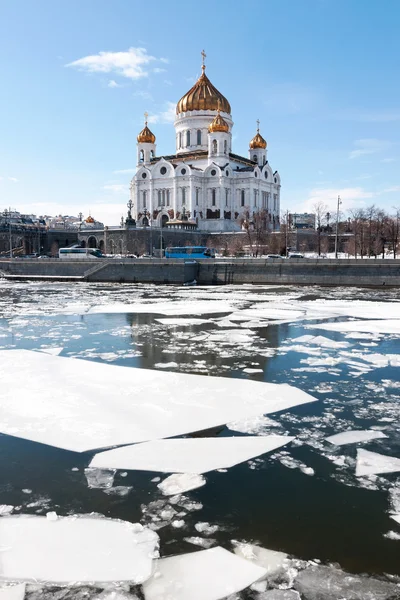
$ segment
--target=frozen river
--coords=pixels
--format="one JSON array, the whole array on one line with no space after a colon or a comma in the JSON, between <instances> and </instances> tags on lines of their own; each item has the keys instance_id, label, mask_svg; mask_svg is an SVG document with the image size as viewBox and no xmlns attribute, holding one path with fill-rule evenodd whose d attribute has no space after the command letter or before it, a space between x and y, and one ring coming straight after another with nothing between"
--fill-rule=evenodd
<instances>
[{"instance_id":1,"label":"frozen river","mask_svg":"<svg viewBox=\"0 0 400 600\"><path fill-rule=\"evenodd\" d=\"M160 554L163 558L215 546L231 549L232 539L251 543L301 559L333 563L352 573L400 575L400 525L392 517L400 514L400 461L377 472L362 472L363 450L400 460L400 290L380 290L262 286L184 287L133 285L14 283L0 282L0 349L46 350L63 357L126 367L134 387L138 368L172 372L291 385L313 396L317 400L261 417L244 419L214 428L207 435L217 437L278 435L295 437L292 443L227 469L212 470L206 474L206 484L170 501L156 485L166 474L141 470L117 469L114 477L103 474L94 485L87 468L95 452L73 452L8 435L0 435L0 505L13 507L12 514L44 515L53 511L62 516L93 513L151 527L160 536ZM362 442L351 433L347 439L327 440L330 436L347 431L367 432ZM62 381L52 391L55 412L63 391ZM123 381L112 381L115 396L123 394ZM85 370L80 367L75 384L79 387L85 378ZM15 379L22 370L22 365L15 365ZM30 383L25 381L28 399Z\"/></svg>"}]
</instances>

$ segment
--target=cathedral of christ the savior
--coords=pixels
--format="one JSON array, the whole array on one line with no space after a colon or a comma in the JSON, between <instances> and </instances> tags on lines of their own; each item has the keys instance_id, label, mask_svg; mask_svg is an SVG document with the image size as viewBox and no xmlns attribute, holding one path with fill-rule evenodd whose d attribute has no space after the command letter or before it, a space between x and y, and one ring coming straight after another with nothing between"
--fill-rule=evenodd
<instances>
[{"instance_id":1,"label":"cathedral of christ the savior","mask_svg":"<svg viewBox=\"0 0 400 600\"><path fill-rule=\"evenodd\" d=\"M203 54L202 74L194 85L177 103L175 123L176 153L168 156L156 156L156 138L149 128L146 115L145 127L137 137L137 170L131 182L132 215L138 226L150 223L156 227L177 224L183 219L201 231L216 232L229 232L240 231L242 223L254 221L256 215L262 217L266 231L279 230L280 198L280 178L277 171L273 171L267 160L267 144L257 128L256 134L250 141L248 158L234 154L232 150L232 130L233 124L230 105L227 99L215 88L206 75Z\"/></svg>"}]
</instances>

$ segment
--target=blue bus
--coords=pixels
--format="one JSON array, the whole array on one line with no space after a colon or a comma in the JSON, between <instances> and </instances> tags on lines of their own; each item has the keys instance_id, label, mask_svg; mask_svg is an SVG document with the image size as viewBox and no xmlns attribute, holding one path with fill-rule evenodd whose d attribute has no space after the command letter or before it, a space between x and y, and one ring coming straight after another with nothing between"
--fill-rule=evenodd
<instances>
[{"instance_id":1,"label":"blue bus","mask_svg":"<svg viewBox=\"0 0 400 600\"><path fill-rule=\"evenodd\" d=\"M204 246L187 246L185 247L172 247L166 248L165 253L165 258L199 259L215 258L215 249Z\"/></svg>"}]
</instances>

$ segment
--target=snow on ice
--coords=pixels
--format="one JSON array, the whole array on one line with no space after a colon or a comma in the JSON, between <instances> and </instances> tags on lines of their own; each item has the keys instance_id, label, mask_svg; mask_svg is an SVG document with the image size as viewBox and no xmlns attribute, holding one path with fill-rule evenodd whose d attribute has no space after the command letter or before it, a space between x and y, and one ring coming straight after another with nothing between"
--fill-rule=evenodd
<instances>
[{"instance_id":1,"label":"snow on ice","mask_svg":"<svg viewBox=\"0 0 400 600\"><path fill-rule=\"evenodd\" d=\"M3 587L0 587L0 600L24 600L25 594L25 584L7 585Z\"/></svg>"},{"instance_id":2,"label":"snow on ice","mask_svg":"<svg viewBox=\"0 0 400 600\"><path fill-rule=\"evenodd\" d=\"M7 434L78 452L175 436L212 427L248 417L276 412L317 400L310 395L287 384L275 384L246 380L130 368L50 355L24 350L2 350L0 354L1 365L0 382L1 432ZM58 389L58 401L54 402L54 389Z\"/></svg>"},{"instance_id":3,"label":"snow on ice","mask_svg":"<svg viewBox=\"0 0 400 600\"><path fill-rule=\"evenodd\" d=\"M266 570L247 561L220 547L219 547L162 559L158 561L155 574L143 585L145 600L165 600L169 598L176 600L218 600L240 591L265 575Z\"/></svg>"},{"instance_id":4,"label":"snow on ice","mask_svg":"<svg viewBox=\"0 0 400 600\"><path fill-rule=\"evenodd\" d=\"M177 473L171 475L158 484L158 487L164 495L173 496L201 487L206 484L206 479L200 474Z\"/></svg>"},{"instance_id":5,"label":"snow on ice","mask_svg":"<svg viewBox=\"0 0 400 600\"><path fill-rule=\"evenodd\" d=\"M357 453L356 476L358 477L368 475L396 472L400 471L400 458L392 457L361 449L357 449Z\"/></svg>"},{"instance_id":6,"label":"snow on ice","mask_svg":"<svg viewBox=\"0 0 400 600\"><path fill-rule=\"evenodd\" d=\"M126 581L141 583L147 580L152 571L152 558L155 554L158 546L158 535L136 523L93 517L60 517L55 520L40 516L23 515L18 517L5 517L0 519L1 559L0 579L10 581L57 583Z\"/></svg>"},{"instance_id":7,"label":"snow on ice","mask_svg":"<svg viewBox=\"0 0 400 600\"><path fill-rule=\"evenodd\" d=\"M387 437L383 432L375 430L350 430L327 437L326 441L336 445L343 445L348 444L368 441L376 439L387 438Z\"/></svg>"},{"instance_id":8,"label":"snow on ice","mask_svg":"<svg viewBox=\"0 0 400 600\"><path fill-rule=\"evenodd\" d=\"M195 438L156 440L151 442L118 448L96 454L89 466L104 469L120 469L139 470L172 473L195 473L200 474L222 468L228 468L255 457L271 451L288 443L295 438L288 436L269 435L271 436Z\"/></svg>"}]
</instances>

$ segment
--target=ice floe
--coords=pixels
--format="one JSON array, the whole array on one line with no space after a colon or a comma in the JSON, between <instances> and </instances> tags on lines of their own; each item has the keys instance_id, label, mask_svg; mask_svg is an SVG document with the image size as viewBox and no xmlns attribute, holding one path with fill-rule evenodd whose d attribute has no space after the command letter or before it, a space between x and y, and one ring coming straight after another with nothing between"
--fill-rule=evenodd
<instances>
[{"instance_id":1,"label":"ice floe","mask_svg":"<svg viewBox=\"0 0 400 600\"><path fill-rule=\"evenodd\" d=\"M275 574L281 571L288 566L288 555L282 552L270 550L257 545L240 542L233 540L234 550L235 554L245 559L250 561L256 565L265 569L265 574L267 577Z\"/></svg>"},{"instance_id":2,"label":"ice floe","mask_svg":"<svg viewBox=\"0 0 400 600\"><path fill-rule=\"evenodd\" d=\"M177 473L171 475L158 484L158 487L164 495L173 496L201 487L206 484L206 479L200 474Z\"/></svg>"},{"instance_id":3,"label":"ice floe","mask_svg":"<svg viewBox=\"0 0 400 600\"><path fill-rule=\"evenodd\" d=\"M155 555L158 544L158 535L140 525L111 519L91 517L62 517L52 520L38 516L23 515L18 517L5 517L0 519L1 559L0 579L9 581L40 582L53 583L127 581L140 584L150 577L152 569L152 559Z\"/></svg>"},{"instance_id":4,"label":"ice floe","mask_svg":"<svg viewBox=\"0 0 400 600\"><path fill-rule=\"evenodd\" d=\"M260 415L239 421L226 423L226 425L230 430L237 431L243 433L253 434L260 435L266 435L270 428L281 427L280 423L266 416Z\"/></svg>"},{"instance_id":5,"label":"ice floe","mask_svg":"<svg viewBox=\"0 0 400 600\"><path fill-rule=\"evenodd\" d=\"M228 313L233 310L233 304L225 301L211 300L194 300L190 301L176 301L132 303L99 304L90 308L87 314L111 314L120 313L143 314L162 314L168 316L198 315L207 314Z\"/></svg>"},{"instance_id":6,"label":"ice floe","mask_svg":"<svg viewBox=\"0 0 400 600\"><path fill-rule=\"evenodd\" d=\"M320 347L325 348L330 348L334 349L339 348L347 348L350 344L344 341L342 342L336 341L326 337L322 336L303 335L297 338L290 339L291 343L306 343Z\"/></svg>"},{"instance_id":7,"label":"ice floe","mask_svg":"<svg viewBox=\"0 0 400 600\"><path fill-rule=\"evenodd\" d=\"M203 376L144 369L135 369L89 361L46 355L42 353L23 350L2 350L0 354L1 365L0 382L1 432L45 444L80 452L89 450L174 436L212 427L243 418L280 411L317 400L310 395L285 383L280 385L247 380ZM57 402L54 401L54 389L58 390Z\"/></svg>"},{"instance_id":8,"label":"ice floe","mask_svg":"<svg viewBox=\"0 0 400 600\"><path fill-rule=\"evenodd\" d=\"M209 319L193 318L156 318L155 321L163 325L170 326L180 326L184 327L194 325L201 325L205 323L209 323L213 322Z\"/></svg>"},{"instance_id":9,"label":"ice floe","mask_svg":"<svg viewBox=\"0 0 400 600\"><path fill-rule=\"evenodd\" d=\"M213 470L230 467L285 445L295 438L288 436L270 435L270 436L195 438L156 440L151 442L118 448L96 454L89 466L104 469L123 469L152 471L170 473L193 473L202 474Z\"/></svg>"},{"instance_id":10,"label":"ice floe","mask_svg":"<svg viewBox=\"0 0 400 600\"><path fill-rule=\"evenodd\" d=\"M332 323L315 323L312 325L305 325L305 328L316 329L322 329L328 331L351 332L361 332L383 334L400 334L400 319L386 319L383 318L378 320L366 320L344 321Z\"/></svg>"},{"instance_id":11,"label":"ice floe","mask_svg":"<svg viewBox=\"0 0 400 600\"><path fill-rule=\"evenodd\" d=\"M398 458L384 455L358 448L357 453L356 476L359 477L367 475L373 475L383 473L400 472L400 459Z\"/></svg>"},{"instance_id":12,"label":"ice floe","mask_svg":"<svg viewBox=\"0 0 400 600\"><path fill-rule=\"evenodd\" d=\"M8 585L0 587L0 600L24 600L25 594L25 590L26 586L23 582L22 584Z\"/></svg>"},{"instance_id":13,"label":"ice floe","mask_svg":"<svg viewBox=\"0 0 400 600\"><path fill-rule=\"evenodd\" d=\"M143 586L145 600L164 600L168 599L179 600L217 600L242 590L266 574L266 570L247 561L220 547L217 547L188 554L160 559L157 564L155 574Z\"/></svg>"},{"instance_id":14,"label":"ice floe","mask_svg":"<svg viewBox=\"0 0 400 600\"><path fill-rule=\"evenodd\" d=\"M341 433L335 434L326 438L326 442L327 441L335 445L342 445L355 443L368 441L376 439L387 438L387 436L382 431L374 430L351 430L349 431L345 431Z\"/></svg>"}]
</instances>

